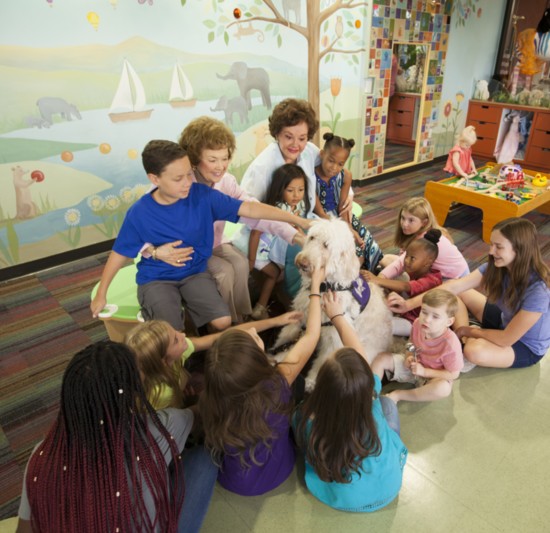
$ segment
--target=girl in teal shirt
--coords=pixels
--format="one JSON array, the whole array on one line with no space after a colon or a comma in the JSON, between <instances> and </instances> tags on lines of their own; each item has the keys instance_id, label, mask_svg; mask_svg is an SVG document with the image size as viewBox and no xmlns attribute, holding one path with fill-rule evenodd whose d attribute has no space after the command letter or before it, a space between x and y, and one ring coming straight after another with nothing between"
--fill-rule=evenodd
<instances>
[{"instance_id":1,"label":"girl in teal shirt","mask_svg":"<svg viewBox=\"0 0 550 533\"><path fill-rule=\"evenodd\" d=\"M396 404L386 397L380 397L381 383L379 378L373 374L365 358L364 350L355 331L344 316L335 296L329 292L325 298L325 311L338 331L344 346L325 362L319 372L315 388L307 400L297 409L293 422L297 442L305 454L305 481L310 492L325 504L340 510L354 512L370 512L384 507L396 498L401 487L403 471L407 456L407 449L399 437L399 424Z\"/></svg>"}]
</instances>

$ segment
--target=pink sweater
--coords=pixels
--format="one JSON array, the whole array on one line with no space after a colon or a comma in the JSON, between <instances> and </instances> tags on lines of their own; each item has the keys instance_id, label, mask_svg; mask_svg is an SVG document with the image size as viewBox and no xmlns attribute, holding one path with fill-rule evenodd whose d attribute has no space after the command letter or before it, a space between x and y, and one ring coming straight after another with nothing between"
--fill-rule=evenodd
<instances>
[{"instance_id":1,"label":"pink sweater","mask_svg":"<svg viewBox=\"0 0 550 533\"><path fill-rule=\"evenodd\" d=\"M449 279L456 279L469 273L469 267L461 253L456 246L446 237L442 235L438 243L438 256L432 266L432 268L440 271L444 280ZM388 279L393 279L404 271L404 266L405 252L401 252L398 258L379 273Z\"/></svg>"}]
</instances>

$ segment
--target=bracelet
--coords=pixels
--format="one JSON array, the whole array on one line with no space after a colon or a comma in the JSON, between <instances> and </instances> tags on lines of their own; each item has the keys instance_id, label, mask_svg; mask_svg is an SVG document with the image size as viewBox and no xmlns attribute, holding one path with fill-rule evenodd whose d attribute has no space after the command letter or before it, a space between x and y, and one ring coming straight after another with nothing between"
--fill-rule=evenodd
<instances>
[{"instance_id":1,"label":"bracelet","mask_svg":"<svg viewBox=\"0 0 550 533\"><path fill-rule=\"evenodd\" d=\"M321 298L321 294L317 293L310 293L309 296L310 299L312 296L316 296L320 298Z\"/></svg>"},{"instance_id":2,"label":"bracelet","mask_svg":"<svg viewBox=\"0 0 550 533\"><path fill-rule=\"evenodd\" d=\"M332 322L335 318L342 316L343 318L344 314L345 313L339 313L333 316L328 319Z\"/></svg>"},{"instance_id":3,"label":"bracelet","mask_svg":"<svg viewBox=\"0 0 550 533\"><path fill-rule=\"evenodd\" d=\"M152 255L153 260L157 261L157 247L155 247L157 246L153 247L153 250L151 255Z\"/></svg>"}]
</instances>

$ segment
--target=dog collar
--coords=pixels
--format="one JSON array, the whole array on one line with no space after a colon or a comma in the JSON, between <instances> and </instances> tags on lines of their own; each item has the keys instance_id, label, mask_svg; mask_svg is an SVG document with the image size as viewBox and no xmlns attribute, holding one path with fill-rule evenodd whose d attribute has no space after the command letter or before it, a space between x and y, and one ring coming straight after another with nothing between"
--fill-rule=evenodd
<instances>
[{"instance_id":1,"label":"dog collar","mask_svg":"<svg viewBox=\"0 0 550 533\"><path fill-rule=\"evenodd\" d=\"M337 283L335 284L328 282L322 282L320 285L320 291L321 293L329 291L350 291L357 302L360 304L360 313L365 309L370 299L371 292L368 283L364 281L362 277L359 277L350 284L352 285L345 286Z\"/></svg>"}]
</instances>

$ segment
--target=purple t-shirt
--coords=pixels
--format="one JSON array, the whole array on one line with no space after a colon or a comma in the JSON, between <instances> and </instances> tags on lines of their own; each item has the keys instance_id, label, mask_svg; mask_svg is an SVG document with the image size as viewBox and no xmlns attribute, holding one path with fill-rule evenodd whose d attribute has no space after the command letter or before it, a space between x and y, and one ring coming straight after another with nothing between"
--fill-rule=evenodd
<instances>
[{"instance_id":1,"label":"purple t-shirt","mask_svg":"<svg viewBox=\"0 0 550 533\"><path fill-rule=\"evenodd\" d=\"M527 346L535 355L544 356L550 345L550 288L539 277L532 273L530 282L519 306L521 310L532 312L543 313L537 322L521 337L520 342ZM505 305L501 295L496 303L501 311L501 317L503 328L506 328L518 310L511 310ZM486 263L479 267L479 270L484 276L487 269L488 264ZM508 276L505 276L502 293L504 294L509 282Z\"/></svg>"},{"instance_id":2,"label":"purple t-shirt","mask_svg":"<svg viewBox=\"0 0 550 533\"><path fill-rule=\"evenodd\" d=\"M247 451L245 458L250 467L242 466L238 455L225 454L218 477L218 481L225 489L241 495L250 496L263 494L275 488L285 481L292 471L295 461L295 451L290 435L290 421L288 415L282 414L268 413L266 417L267 423L273 431L274 436L268 447L261 443L256 447L254 456L259 465L252 462ZM283 384L281 391L282 403L287 405L290 401L291 391L285 379L281 377Z\"/></svg>"}]
</instances>

